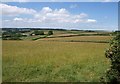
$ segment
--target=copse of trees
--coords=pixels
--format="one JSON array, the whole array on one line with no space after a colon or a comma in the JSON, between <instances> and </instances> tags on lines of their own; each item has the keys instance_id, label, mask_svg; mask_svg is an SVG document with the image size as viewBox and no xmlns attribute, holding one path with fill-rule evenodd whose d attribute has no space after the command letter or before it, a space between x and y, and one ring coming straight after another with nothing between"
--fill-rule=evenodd
<instances>
[{"instance_id":1,"label":"copse of trees","mask_svg":"<svg viewBox=\"0 0 120 84\"><path fill-rule=\"evenodd\" d=\"M51 31L48 31L48 35L53 35L53 31L49 30Z\"/></svg>"},{"instance_id":2,"label":"copse of trees","mask_svg":"<svg viewBox=\"0 0 120 84\"><path fill-rule=\"evenodd\" d=\"M114 83L118 84L116 83L120 83L120 33L119 31L116 35L116 37L114 37L110 44L110 48L108 50L107 49L105 54L106 58L110 59L111 65L110 66L110 70L109 68L106 72L106 76L104 77L102 77L102 82L107 82Z\"/></svg>"},{"instance_id":3,"label":"copse of trees","mask_svg":"<svg viewBox=\"0 0 120 84\"><path fill-rule=\"evenodd\" d=\"M3 32L2 35L2 39L5 40L21 40L20 37L22 37L22 34L15 32L10 32L12 31L9 32L8 30L7 32Z\"/></svg>"},{"instance_id":4,"label":"copse of trees","mask_svg":"<svg viewBox=\"0 0 120 84\"><path fill-rule=\"evenodd\" d=\"M35 30L32 34L39 35L44 35L44 31Z\"/></svg>"}]
</instances>

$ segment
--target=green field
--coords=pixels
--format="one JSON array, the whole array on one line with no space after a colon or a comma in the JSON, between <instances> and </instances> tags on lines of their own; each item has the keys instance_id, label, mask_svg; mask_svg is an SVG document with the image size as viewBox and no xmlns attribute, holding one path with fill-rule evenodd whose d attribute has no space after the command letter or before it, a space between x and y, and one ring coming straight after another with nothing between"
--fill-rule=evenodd
<instances>
[{"instance_id":1,"label":"green field","mask_svg":"<svg viewBox=\"0 0 120 84\"><path fill-rule=\"evenodd\" d=\"M20 82L20 81L29 82L38 82L42 81L47 82L71 82L69 81L76 82L95 82L99 81L100 77L104 75L105 71L109 66L109 61L105 58L104 54L105 50L109 47L109 43L101 43L81 42L65 42L45 40L46 39L62 40L58 38L45 38L45 39L34 41L13 41L7 40L9 41L3 41L3 52L2 50L3 56L3 82L11 82L15 81ZM84 39L91 40L110 40L111 37L105 36L101 37L88 36L84 37L71 37L63 38L61 39L67 40L72 39L77 40L75 39L82 40L86 40Z\"/></svg>"}]
</instances>

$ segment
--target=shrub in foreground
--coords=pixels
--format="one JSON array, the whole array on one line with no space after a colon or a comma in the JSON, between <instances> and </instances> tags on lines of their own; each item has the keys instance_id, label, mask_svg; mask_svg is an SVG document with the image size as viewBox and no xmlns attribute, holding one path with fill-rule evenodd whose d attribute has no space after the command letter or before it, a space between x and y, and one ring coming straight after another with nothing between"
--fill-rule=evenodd
<instances>
[{"instance_id":1,"label":"shrub in foreground","mask_svg":"<svg viewBox=\"0 0 120 84\"><path fill-rule=\"evenodd\" d=\"M105 80L101 80L105 82L116 83L114 82L119 83L120 83L120 33L118 33L115 38L114 37L110 44L110 48L107 50L105 54L106 58L110 59L111 64L110 67L111 68L106 71L106 76L103 78L101 78Z\"/></svg>"}]
</instances>

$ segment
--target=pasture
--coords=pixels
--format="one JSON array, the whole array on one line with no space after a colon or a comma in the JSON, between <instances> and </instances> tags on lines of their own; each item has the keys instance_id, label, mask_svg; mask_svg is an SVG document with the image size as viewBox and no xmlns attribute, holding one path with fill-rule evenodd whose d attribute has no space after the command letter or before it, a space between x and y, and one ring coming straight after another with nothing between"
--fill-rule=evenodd
<instances>
[{"instance_id":1,"label":"pasture","mask_svg":"<svg viewBox=\"0 0 120 84\"><path fill-rule=\"evenodd\" d=\"M105 71L109 66L109 60L105 58L104 51L109 47L109 43L100 43L80 42L70 42L54 41L50 41L50 39L55 40L81 40L110 40L111 38L112 37L105 36L95 37L89 36L83 37L77 36L79 37L75 37L55 38L47 38L41 39L34 41L28 41L30 40L22 41L11 41L13 40L3 41L2 44L3 62L3 82L42 82L40 81L45 82L98 82L100 78L100 77L104 75Z\"/></svg>"}]
</instances>

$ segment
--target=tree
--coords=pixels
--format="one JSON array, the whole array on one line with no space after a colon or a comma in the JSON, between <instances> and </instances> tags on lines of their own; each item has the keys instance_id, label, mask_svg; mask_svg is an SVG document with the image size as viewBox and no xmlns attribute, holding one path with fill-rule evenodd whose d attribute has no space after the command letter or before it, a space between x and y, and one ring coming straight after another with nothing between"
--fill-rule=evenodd
<instances>
[{"instance_id":1,"label":"tree","mask_svg":"<svg viewBox=\"0 0 120 84\"><path fill-rule=\"evenodd\" d=\"M33 34L38 35L44 35L44 31L40 31L36 30L33 32Z\"/></svg>"},{"instance_id":2,"label":"tree","mask_svg":"<svg viewBox=\"0 0 120 84\"><path fill-rule=\"evenodd\" d=\"M44 31L39 31L40 36L41 35L44 35Z\"/></svg>"},{"instance_id":3,"label":"tree","mask_svg":"<svg viewBox=\"0 0 120 84\"><path fill-rule=\"evenodd\" d=\"M3 32L2 35L2 39L5 40L21 40L20 37L22 37L22 34L20 33L9 31L5 31L7 32Z\"/></svg>"},{"instance_id":4,"label":"tree","mask_svg":"<svg viewBox=\"0 0 120 84\"><path fill-rule=\"evenodd\" d=\"M119 83L120 83L120 32L118 32L116 36L117 37L114 37L110 44L110 48L108 50L107 49L105 54L106 58L110 59L111 65L110 64L110 69L107 70L106 75L103 79L106 80L105 82L109 81L107 82L116 83L114 82Z\"/></svg>"},{"instance_id":5,"label":"tree","mask_svg":"<svg viewBox=\"0 0 120 84\"><path fill-rule=\"evenodd\" d=\"M49 30L51 31L48 31L48 35L53 35L53 31Z\"/></svg>"}]
</instances>

